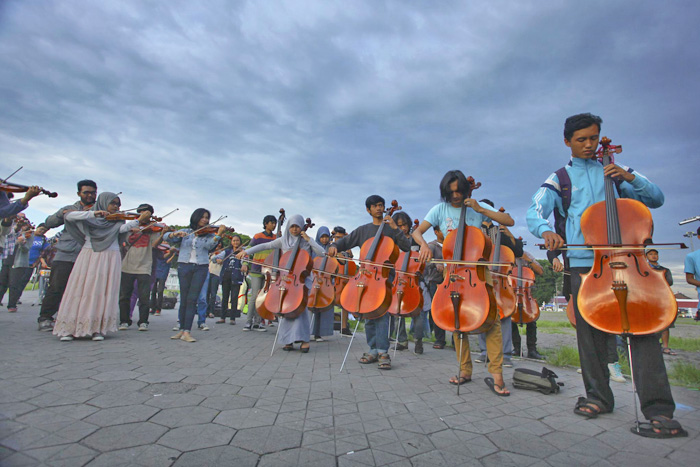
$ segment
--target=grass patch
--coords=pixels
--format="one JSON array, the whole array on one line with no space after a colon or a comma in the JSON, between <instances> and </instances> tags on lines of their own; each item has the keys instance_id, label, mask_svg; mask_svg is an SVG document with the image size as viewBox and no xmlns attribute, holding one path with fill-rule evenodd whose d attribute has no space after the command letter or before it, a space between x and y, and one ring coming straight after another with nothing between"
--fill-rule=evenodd
<instances>
[{"instance_id":1,"label":"grass patch","mask_svg":"<svg viewBox=\"0 0 700 467\"><path fill-rule=\"evenodd\" d=\"M683 338L670 336L670 340L669 344L670 348L688 351L696 352L700 351L700 339L696 338Z\"/></svg>"},{"instance_id":2,"label":"grass patch","mask_svg":"<svg viewBox=\"0 0 700 467\"><path fill-rule=\"evenodd\" d=\"M700 369L690 362L679 361L674 363L669 372L669 378L673 383L695 389L700 389Z\"/></svg>"},{"instance_id":3,"label":"grass patch","mask_svg":"<svg viewBox=\"0 0 700 467\"><path fill-rule=\"evenodd\" d=\"M562 346L555 349L546 349L542 350L546 357L547 364L548 363L555 366L572 366L576 367L580 366L579 354L576 348L572 346Z\"/></svg>"}]
</instances>

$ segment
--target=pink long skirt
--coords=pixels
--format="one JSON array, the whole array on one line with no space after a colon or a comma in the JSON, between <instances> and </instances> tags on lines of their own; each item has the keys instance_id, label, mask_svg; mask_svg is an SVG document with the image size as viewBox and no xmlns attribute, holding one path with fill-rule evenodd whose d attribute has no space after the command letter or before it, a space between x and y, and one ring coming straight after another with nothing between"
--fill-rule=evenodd
<instances>
[{"instance_id":1,"label":"pink long skirt","mask_svg":"<svg viewBox=\"0 0 700 467\"><path fill-rule=\"evenodd\" d=\"M117 331L117 321L119 317L119 307L118 303L121 275L121 258L119 250L108 250L100 252L95 252L91 249L82 249L71 272L57 315L53 333L59 337L71 335L75 337L91 336L95 333L104 334Z\"/></svg>"}]
</instances>

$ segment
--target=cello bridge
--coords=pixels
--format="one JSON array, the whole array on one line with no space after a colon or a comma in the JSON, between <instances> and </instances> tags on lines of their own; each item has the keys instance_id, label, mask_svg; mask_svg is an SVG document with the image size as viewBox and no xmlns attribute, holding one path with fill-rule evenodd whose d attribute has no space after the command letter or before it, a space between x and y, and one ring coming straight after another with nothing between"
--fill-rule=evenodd
<instances>
[{"instance_id":1,"label":"cello bridge","mask_svg":"<svg viewBox=\"0 0 700 467\"><path fill-rule=\"evenodd\" d=\"M627 268L627 264L624 262L610 262L609 265L612 269L625 269Z\"/></svg>"},{"instance_id":2,"label":"cello bridge","mask_svg":"<svg viewBox=\"0 0 700 467\"><path fill-rule=\"evenodd\" d=\"M450 274L450 281L453 282L460 280L462 281L466 279L462 276L457 274Z\"/></svg>"}]
</instances>

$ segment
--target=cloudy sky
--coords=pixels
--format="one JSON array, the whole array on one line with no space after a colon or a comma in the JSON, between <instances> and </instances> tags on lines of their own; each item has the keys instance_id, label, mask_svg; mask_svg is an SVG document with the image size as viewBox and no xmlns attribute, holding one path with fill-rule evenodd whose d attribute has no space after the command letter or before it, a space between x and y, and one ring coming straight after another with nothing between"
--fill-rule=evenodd
<instances>
[{"instance_id":1,"label":"cloudy sky","mask_svg":"<svg viewBox=\"0 0 700 467\"><path fill-rule=\"evenodd\" d=\"M239 231L251 234L260 229L262 216L280 210L310 216L316 224L352 228L368 220L363 200L373 192L398 201L411 216L421 219L439 199L438 182L447 170L459 168L484 183L474 197L492 199L516 218L516 233L526 238L533 253L536 240L527 231L523 218L533 193L550 173L568 162L569 153L562 140L563 121L568 115L589 111L604 117L603 133L625 148L617 160L640 171L663 188L666 205L654 211L656 242L677 242L700 223L678 226L678 220L697 215L699 56L699 4L695 1L441 1L187 1L0 0L0 177L23 165L17 183L38 183L61 194L57 201L38 197L27 212L34 221L75 200L75 181L84 178L96 179L100 190L121 191L124 208L150 201L160 214L179 207L171 222L183 224L195 207L207 207ZM693 294L682 273L683 251L662 251L662 262L673 268L678 290Z\"/></svg>"}]
</instances>

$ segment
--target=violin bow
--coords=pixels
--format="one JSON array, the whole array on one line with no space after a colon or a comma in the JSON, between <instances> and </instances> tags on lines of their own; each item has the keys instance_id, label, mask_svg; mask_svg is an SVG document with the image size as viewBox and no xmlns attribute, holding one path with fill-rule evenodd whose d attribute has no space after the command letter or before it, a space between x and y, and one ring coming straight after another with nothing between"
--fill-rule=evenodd
<instances>
[{"instance_id":1,"label":"violin bow","mask_svg":"<svg viewBox=\"0 0 700 467\"><path fill-rule=\"evenodd\" d=\"M2 182L6 182L13 176L21 170L23 169L23 166L20 166L20 167L7 177L6 178L2 180Z\"/></svg>"},{"instance_id":2,"label":"violin bow","mask_svg":"<svg viewBox=\"0 0 700 467\"><path fill-rule=\"evenodd\" d=\"M164 215L160 218L161 220L161 221L155 221L151 223L146 226L142 227L141 230L145 230L155 225L160 222L162 222L162 220L163 219L168 216L179 210L179 208L177 208L172 211Z\"/></svg>"},{"instance_id":3,"label":"violin bow","mask_svg":"<svg viewBox=\"0 0 700 467\"><path fill-rule=\"evenodd\" d=\"M226 216L221 216L216 220L192 232L191 234L195 234L198 232L199 232L204 229L212 226L218 222L228 217Z\"/></svg>"},{"instance_id":4,"label":"violin bow","mask_svg":"<svg viewBox=\"0 0 700 467\"><path fill-rule=\"evenodd\" d=\"M686 249L688 248L686 244L681 242L676 243L662 243L640 244L618 244L614 245L598 244L566 244L562 247L557 249L562 251L571 250L617 250L621 249L626 250L645 250L649 248L654 248L661 245L663 247L657 249ZM542 251L547 249L545 244L536 244ZM679 248L662 248L665 246L669 247L676 246Z\"/></svg>"}]
</instances>

